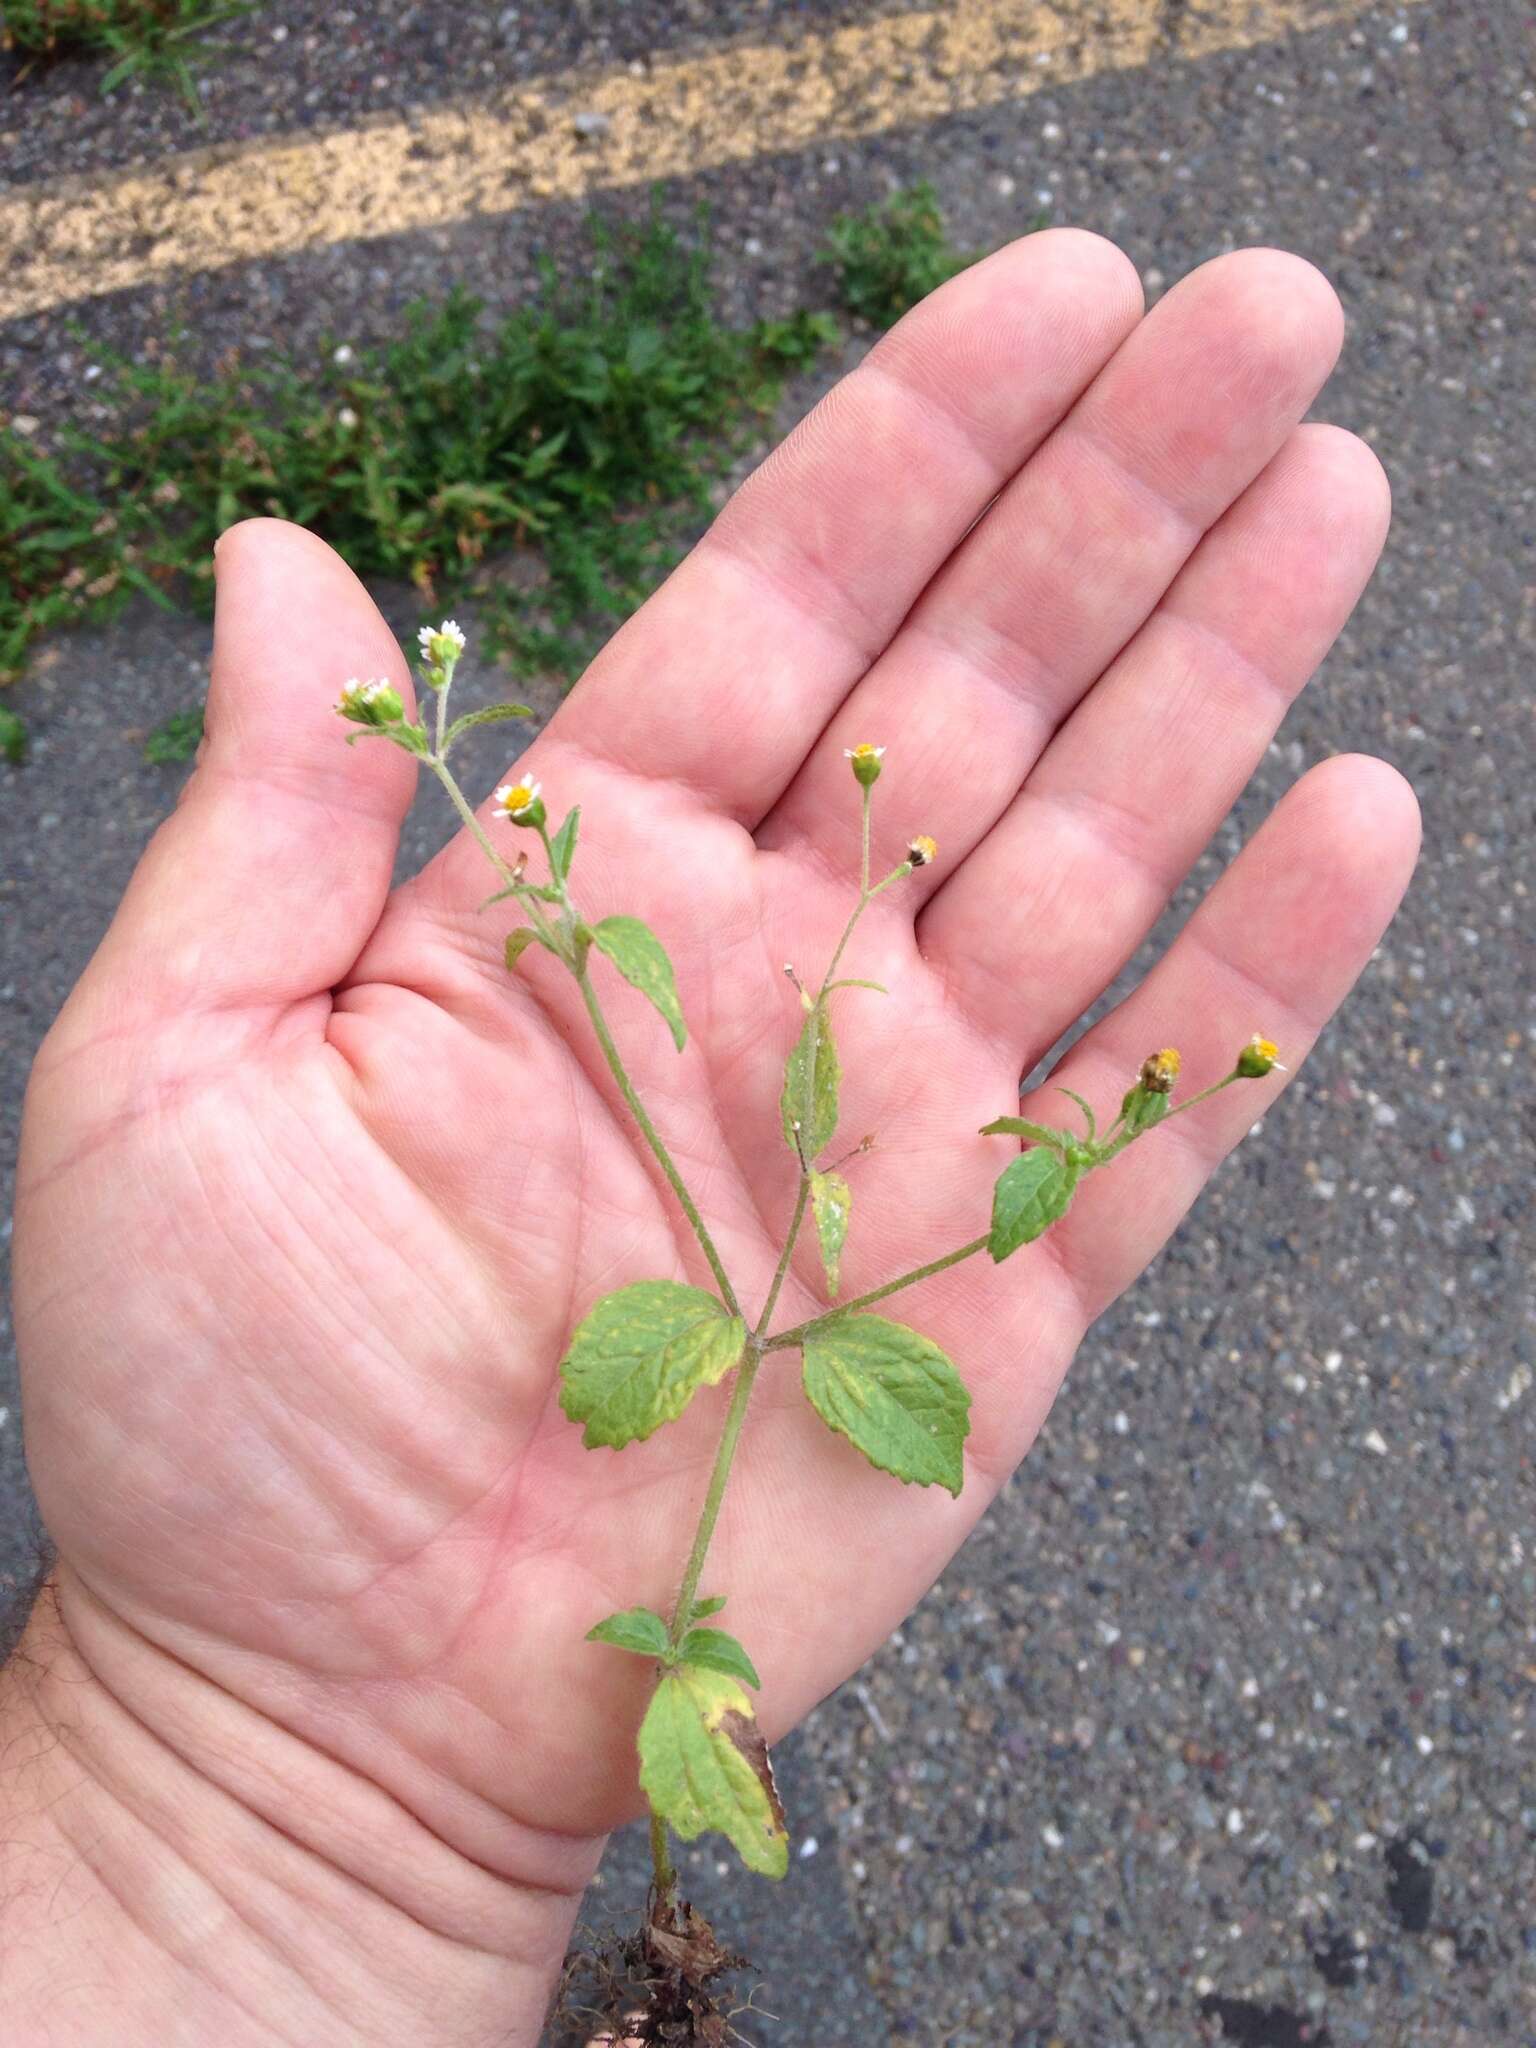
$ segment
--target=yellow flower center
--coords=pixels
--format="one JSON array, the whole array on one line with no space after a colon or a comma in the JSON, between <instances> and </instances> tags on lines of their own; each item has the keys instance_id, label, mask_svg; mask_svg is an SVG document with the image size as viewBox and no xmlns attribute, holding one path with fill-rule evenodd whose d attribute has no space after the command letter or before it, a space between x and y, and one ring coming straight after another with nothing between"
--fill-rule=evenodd
<instances>
[{"instance_id":1,"label":"yellow flower center","mask_svg":"<svg viewBox=\"0 0 1536 2048\"><path fill-rule=\"evenodd\" d=\"M856 759L864 759L877 757L880 750L871 743L859 743L852 749L851 758Z\"/></svg>"},{"instance_id":2,"label":"yellow flower center","mask_svg":"<svg viewBox=\"0 0 1536 2048\"><path fill-rule=\"evenodd\" d=\"M1168 1047L1160 1050L1155 1056L1158 1066L1172 1078L1176 1078L1181 1068L1181 1056L1176 1048Z\"/></svg>"},{"instance_id":3,"label":"yellow flower center","mask_svg":"<svg viewBox=\"0 0 1536 2048\"><path fill-rule=\"evenodd\" d=\"M528 786L519 784L509 790L504 801L504 809L511 814L527 807L533 800L533 793Z\"/></svg>"},{"instance_id":4,"label":"yellow flower center","mask_svg":"<svg viewBox=\"0 0 1536 2048\"><path fill-rule=\"evenodd\" d=\"M1259 1057L1273 1062L1278 1059L1278 1046L1273 1042L1261 1037L1256 1034L1251 1041L1252 1049Z\"/></svg>"},{"instance_id":5,"label":"yellow flower center","mask_svg":"<svg viewBox=\"0 0 1536 2048\"><path fill-rule=\"evenodd\" d=\"M909 843L908 854L913 865L920 866L930 864L936 860L938 851L937 845L934 839L926 835L918 835Z\"/></svg>"}]
</instances>

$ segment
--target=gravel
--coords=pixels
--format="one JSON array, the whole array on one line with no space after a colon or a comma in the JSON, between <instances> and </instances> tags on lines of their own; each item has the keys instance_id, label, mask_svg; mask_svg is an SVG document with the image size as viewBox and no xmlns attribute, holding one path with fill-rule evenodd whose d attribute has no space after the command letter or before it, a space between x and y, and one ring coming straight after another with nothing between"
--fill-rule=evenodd
<instances>
[{"instance_id":1,"label":"gravel","mask_svg":"<svg viewBox=\"0 0 1536 2048\"><path fill-rule=\"evenodd\" d=\"M1192 881L1201 887L1300 771L1347 747L1382 753L1411 776L1426 808L1421 875L1342 1021L1137 1291L1097 1325L1033 1455L936 1590L871 1665L812 1715L791 1755L793 1819L818 1844L780 1893L703 1871L766 1974L764 2040L960 2048L1190 2048L1191 2042L1459 2048L1536 2043L1532 1699L1536 1689L1536 1364L1530 1284L1532 767L1533 501L1528 216L1533 85L1523 9L1498 0L1485 9L1392 8L1279 46L1090 83L871 145L769 161L665 195L679 214L706 195L716 212L728 303L742 312L796 304L816 281L808 259L830 212L926 174L963 241L994 243L1041 207L1120 239L1155 292L1236 241L1271 240L1315 258L1339 284L1351 321L1345 360L1319 411L1368 435L1392 473L1398 513L1388 556L1359 612ZM175 772L143 768L130 735L187 700L207 644L200 622L131 617L111 633L60 641L13 697L37 736L31 766L3 772L0 972L8 1136L29 1051L100 931L136 849L175 791ZM225 341L377 332L415 290L463 276L503 303L524 289L535 249L571 250L575 212L559 209L205 280L185 300L199 333ZM0 370L42 402L72 403L88 347L38 322L0 337ZM11 1574L32 1554L12 1397L0 1389L0 1480L7 1488ZM150 294L85 308L88 335L142 347L166 308ZM644 1880L633 1842L617 1850L593 1918L630 1909ZM460 9L397 9L429 42ZM667 10L692 31L742 13ZM556 39L564 9L522 10ZM1188 890L1133 975L1189 907Z\"/></svg>"}]
</instances>

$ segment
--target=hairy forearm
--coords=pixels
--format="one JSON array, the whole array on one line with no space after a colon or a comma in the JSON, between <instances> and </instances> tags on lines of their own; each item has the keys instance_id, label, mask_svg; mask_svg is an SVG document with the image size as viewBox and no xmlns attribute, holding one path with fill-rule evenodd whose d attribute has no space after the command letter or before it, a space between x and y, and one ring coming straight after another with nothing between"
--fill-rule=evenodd
<instances>
[{"instance_id":1,"label":"hairy forearm","mask_svg":"<svg viewBox=\"0 0 1536 2048\"><path fill-rule=\"evenodd\" d=\"M410 2042L413 2048L475 2048L536 2042L583 1880L600 1844L567 1845L558 1883L513 1884L466 1861L369 1780L313 1749L124 1627L68 1576L45 1591L0 1682L0 2037L12 2048L188 2048Z\"/></svg>"}]
</instances>

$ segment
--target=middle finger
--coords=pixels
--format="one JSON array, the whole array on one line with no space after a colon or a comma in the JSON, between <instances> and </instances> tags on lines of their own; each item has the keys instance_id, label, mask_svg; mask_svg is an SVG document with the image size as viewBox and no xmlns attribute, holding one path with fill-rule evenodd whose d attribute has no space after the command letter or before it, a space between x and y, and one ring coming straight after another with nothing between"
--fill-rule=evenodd
<instances>
[{"instance_id":1,"label":"middle finger","mask_svg":"<svg viewBox=\"0 0 1536 2048\"><path fill-rule=\"evenodd\" d=\"M849 867L843 748L865 741L889 745L876 820L876 872L900 857L905 838L920 830L938 838L947 876L1008 807L1053 732L1141 625L1202 536L1282 446L1332 369L1342 337L1342 314L1331 286L1309 263L1284 252L1254 249L1215 259L1176 287L1137 328L919 599L896 638L842 707L757 837L766 849L809 854L822 870ZM916 875L903 900L917 904L942 877Z\"/></svg>"}]
</instances>

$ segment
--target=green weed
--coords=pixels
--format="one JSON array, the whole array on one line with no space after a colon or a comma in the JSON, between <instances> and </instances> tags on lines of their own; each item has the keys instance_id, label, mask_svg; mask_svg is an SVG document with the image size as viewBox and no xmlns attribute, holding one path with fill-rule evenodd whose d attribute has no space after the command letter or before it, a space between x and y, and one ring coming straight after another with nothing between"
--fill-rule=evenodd
<instances>
[{"instance_id":1,"label":"green weed","mask_svg":"<svg viewBox=\"0 0 1536 2048\"><path fill-rule=\"evenodd\" d=\"M101 78L100 90L107 95L131 77L163 77L176 86L194 114L201 112L193 67L216 47L201 40L208 30L254 10L248 0L4 0L0 7L0 45L32 61L68 56L108 56L113 60Z\"/></svg>"},{"instance_id":2,"label":"green weed","mask_svg":"<svg viewBox=\"0 0 1536 2048\"><path fill-rule=\"evenodd\" d=\"M718 320L705 236L681 236L654 212L638 226L589 225L591 258L574 282L546 264L529 305L495 320L465 292L411 308L399 337L379 347L330 346L318 365L268 358L233 361L212 378L178 366L175 348L153 364L110 363L98 390L112 416L95 435L67 427L52 448L0 430L0 682L15 677L38 633L104 617L137 593L165 605L208 604L213 541L225 526L248 515L281 515L321 532L362 576L411 581L431 606L472 595L492 644L518 672L575 676L611 629L645 599L709 516L712 490L776 404L786 377L809 366L840 334L831 312L807 309L739 331ZM893 202L833 229L846 305L864 317L890 317L898 273L906 292L962 260L934 250L932 193L921 187L915 210ZM847 251L867 245L884 251L884 299ZM180 730L149 743L161 760L197 743Z\"/></svg>"},{"instance_id":3,"label":"green weed","mask_svg":"<svg viewBox=\"0 0 1536 2048\"><path fill-rule=\"evenodd\" d=\"M957 250L948 237L933 187L922 181L859 213L837 216L828 232L823 259L837 271L840 301L851 314L881 329L889 326L933 290L976 260L974 254Z\"/></svg>"}]
</instances>

